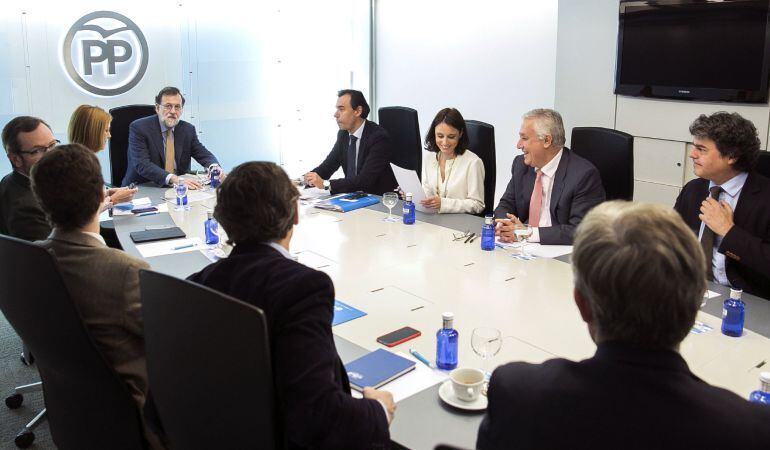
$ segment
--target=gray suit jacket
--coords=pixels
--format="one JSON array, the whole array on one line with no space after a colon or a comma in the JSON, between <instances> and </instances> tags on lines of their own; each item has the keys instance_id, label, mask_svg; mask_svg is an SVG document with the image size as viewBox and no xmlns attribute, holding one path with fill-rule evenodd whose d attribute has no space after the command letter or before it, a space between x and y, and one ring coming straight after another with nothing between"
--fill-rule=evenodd
<instances>
[{"instance_id":1,"label":"gray suit jacket","mask_svg":"<svg viewBox=\"0 0 770 450\"><path fill-rule=\"evenodd\" d=\"M555 175L551 193L550 208L552 226L539 228L540 243L551 245L572 245L575 230L589 210L605 200L605 194L598 171L593 164L573 153L565 147ZM496 218L505 218L507 213L512 214L525 221L529 215L529 205L535 181L535 169L524 164L524 158L520 155L515 158L512 165L512 177L494 213Z\"/></svg>"},{"instance_id":2,"label":"gray suit jacket","mask_svg":"<svg viewBox=\"0 0 770 450\"><path fill-rule=\"evenodd\" d=\"M78 231L64 231L55 228L47 240L36 243L54 252L64 283L90 334L102 354L126 383L141 412L147 390L147 378L140 304L138 269L150 269L146 262L130 256L121 251L107 247L94 237Z\"/></svg>"}]
</instances>

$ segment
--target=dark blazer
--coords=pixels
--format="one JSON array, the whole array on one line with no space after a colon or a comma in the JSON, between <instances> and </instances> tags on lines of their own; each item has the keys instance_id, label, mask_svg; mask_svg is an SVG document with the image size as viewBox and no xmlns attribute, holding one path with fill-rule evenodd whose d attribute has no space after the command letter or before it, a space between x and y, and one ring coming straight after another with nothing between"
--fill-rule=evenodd
<instances>
[{"instance_id":1,"label":"dark blazer","mask_svg":"<svg viewBox=\"0 0 770 450\"><path fill-rule=\"evenodd\" d=\"M576 228L590 209L605 200L605 194L599 173L595 166L588 161L573 153L565 146L555 176L551 193L550 208L552 226L539 228L540 240L541 244L568 245L572 244ZM529 213L529 205L534 186L536 175L534 168L524 164L523 154L514 159L512 166L512 177L494 213L496 218L505 218L508 212L523 221L527 220Z\"/></svg>"},{"instance_id":2,"label":"dark blazer","mask_svg":"<svg viewBox=\"0 0 770 450\"><path fill-rule=\"evenodd\" d=\"M161 186L165 185L165 179L168 174L165 170L165 153L164 138L157 115L138 119L131 123L129 129L127 170L122 182L123 187L133 182L140 183L151 181ZM174 145L176 166L175 174L180 175L190 171L191 163L191 157L205 167L218 162L216 158L198 139L195 127L187 122L180 120L174 128Z\"/></svg>"},{"instance_id":3,"label":"dark blazer","mask_svg":"<svg viewBox=\"0 0 770 450\"><path fill-rule=\"evenodd\" d=\"M639 350L620 343L602 343L592 358L578 362L561 359L552 359L541 364L509 363L495 370L490 381L487 413L479 429L477 447L482 450L503 449L707 449L767 449L770 441L770 407L750 403L727 390L709 385L691 373L686 363L678 353L668 350Z\"/></svg>"},{"instance_id":4,"label":"dark blazer","mask_svg":"<svg viewBox=\"0 0 770 450\"><path fill-rule=\"evenodd\" d=\"M756 172L750 172L743 187L734 212L734 226L723 238L717 251L725 255L725 268L728 280L732 286L766 299L770 299L770 180ZM699 218L701 204L709 195L708 188L709 180L698 178L689 182L685 185L677 199L674 207L697 236L702 222Z\"/></svg>"},{"instance_id":5,"label":"dark blazer","mask_svg":"<svg viewBox=\"0 0 770 450\"><path fill-rule=\"evenodd\" d=\"M284 427L288 448L341 449L386 448L389 441L387 418L381 404L374 400L356 399L351 396L348 379L335 347L331 326L333 316L334 288L331 280L325 273L312 269L285 257L275 249L260 243L242 243L236 245L230 256L206 267L201 272L191 275L189 279L227 294L263 309L267 320L273 364L276 400Z\"/></svg>"},{"instance_id":6,"label":"dark blazer","mask_svg":"<svg viewBox=\"0 0 770 450\"><path fill-rule=\"evenodd\" d=\"M357 161L357 175L352 176L347 173L347 153L349 145L349 133L344 130L340 130L333 148L324 161L317 167L313 171L326 180L342 166L345 178L330 180L330 190L332 194L348 192L362 191L372 194L381 195L385 192L393 191L398 185L390 166L392 151L390 138L386 130L377 124L367 120L360 140Z\"/></svg>"},{"instance_id":7,"label":"dark blazer","mask_svg":"<svg viewBox=\"0 0 770 450\"><path fill-rule=\"evenodd\" d=\"M30 241L45 239L50 233L52 229L47 219L31 189L29 178L14 170L0 181L0 233Z\"/></svg>"}]
</instances>

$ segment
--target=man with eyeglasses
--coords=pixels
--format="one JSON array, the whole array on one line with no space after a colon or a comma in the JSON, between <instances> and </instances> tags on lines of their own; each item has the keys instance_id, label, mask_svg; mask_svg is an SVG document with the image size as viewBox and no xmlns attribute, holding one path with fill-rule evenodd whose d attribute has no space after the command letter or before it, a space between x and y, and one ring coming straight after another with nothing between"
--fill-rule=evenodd
<instances>
[{"instance_id":1,"label":"man with eyeglasses","mask_svg":"<svg viewBox=\"0 0 770 450\"><path fill-rule=\"evenodd\" d=\"M123 186L135 183L153 182L160 186L173 185L182 182L192 189L202 188L200 182L195 179L180 176L190 171L192 157L204 167L211 168L219 165L218 160L198 139L195 127L191 124L180 119L186 101L177 87L164 87L155 98L155 108L157 115L136 120L130 124L129 133L127 170L122 182ZM221 178L225 175L220 166Z\"/></svg>"},{"instance_id":2,"label":"man with eyeglasses","mask_svg":"<svg viewBox=\"0 0 770 450\"><path fill-rule=\"evenodd\" d=\"M42 157L46 152L58 144L48 124L39 118L27 116L19 116L7 123L2 132L2 142L13 171L0 181L0 233L18 238L32 241L45 239L51 233L51 227L33 194L30 185L30 170Z\"/></svg>"}]
</instances>

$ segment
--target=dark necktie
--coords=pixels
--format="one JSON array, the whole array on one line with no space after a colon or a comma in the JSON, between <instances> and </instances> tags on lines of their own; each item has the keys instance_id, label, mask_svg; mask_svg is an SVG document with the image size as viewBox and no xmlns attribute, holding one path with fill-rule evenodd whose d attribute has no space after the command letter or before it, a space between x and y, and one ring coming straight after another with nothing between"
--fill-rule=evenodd
<instances>
[{"instance_id":1,"label":"dark necktie","mask_svg":"<svg viewBox=\"0 0 770 450\"><path fill-rule=\"evenodd\" d=\"M714 231L704 224L703 232L701 238L701 244L706 260L706 276L709 281L713 281L713 273L712 269L713 263L713 249L715 237ZM720 193L722 192L722 188L719 186L713 186L710 190L710 197L718 201Z\"/></svg>"},{"instance_id":2,"label":"dark necktie","mask_svg":"<svg viewBox=\"0 0 770 450\"><path fill-rule=\"evenodd\" d=\"M357 167L356 169L357 160L356 143L358 138L351 134L349 137L349 144L347 156L347 177L351 177L356 175Z\"/></svg>"}]
</instances>

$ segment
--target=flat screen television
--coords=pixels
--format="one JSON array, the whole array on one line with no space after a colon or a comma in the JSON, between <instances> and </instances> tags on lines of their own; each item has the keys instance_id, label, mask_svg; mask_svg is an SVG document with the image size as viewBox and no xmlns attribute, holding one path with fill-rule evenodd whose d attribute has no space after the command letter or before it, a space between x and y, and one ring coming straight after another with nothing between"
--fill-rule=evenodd
<instances>
[{"instance_id":1,"label":"flat screen television","mask_svg":"<svg viewBox=\"0 0 770 450\"><path fill-rule=\"evenodd\" d=\"M768 98L768 78L770 66L770 27L768 23L768 7L770 0L729 0L719 1L693 0L641 1L621 0L617 52L615 93L622 95L707 101L720 101L754 103L766 103Z\"/></svg>"}]
</instances>

